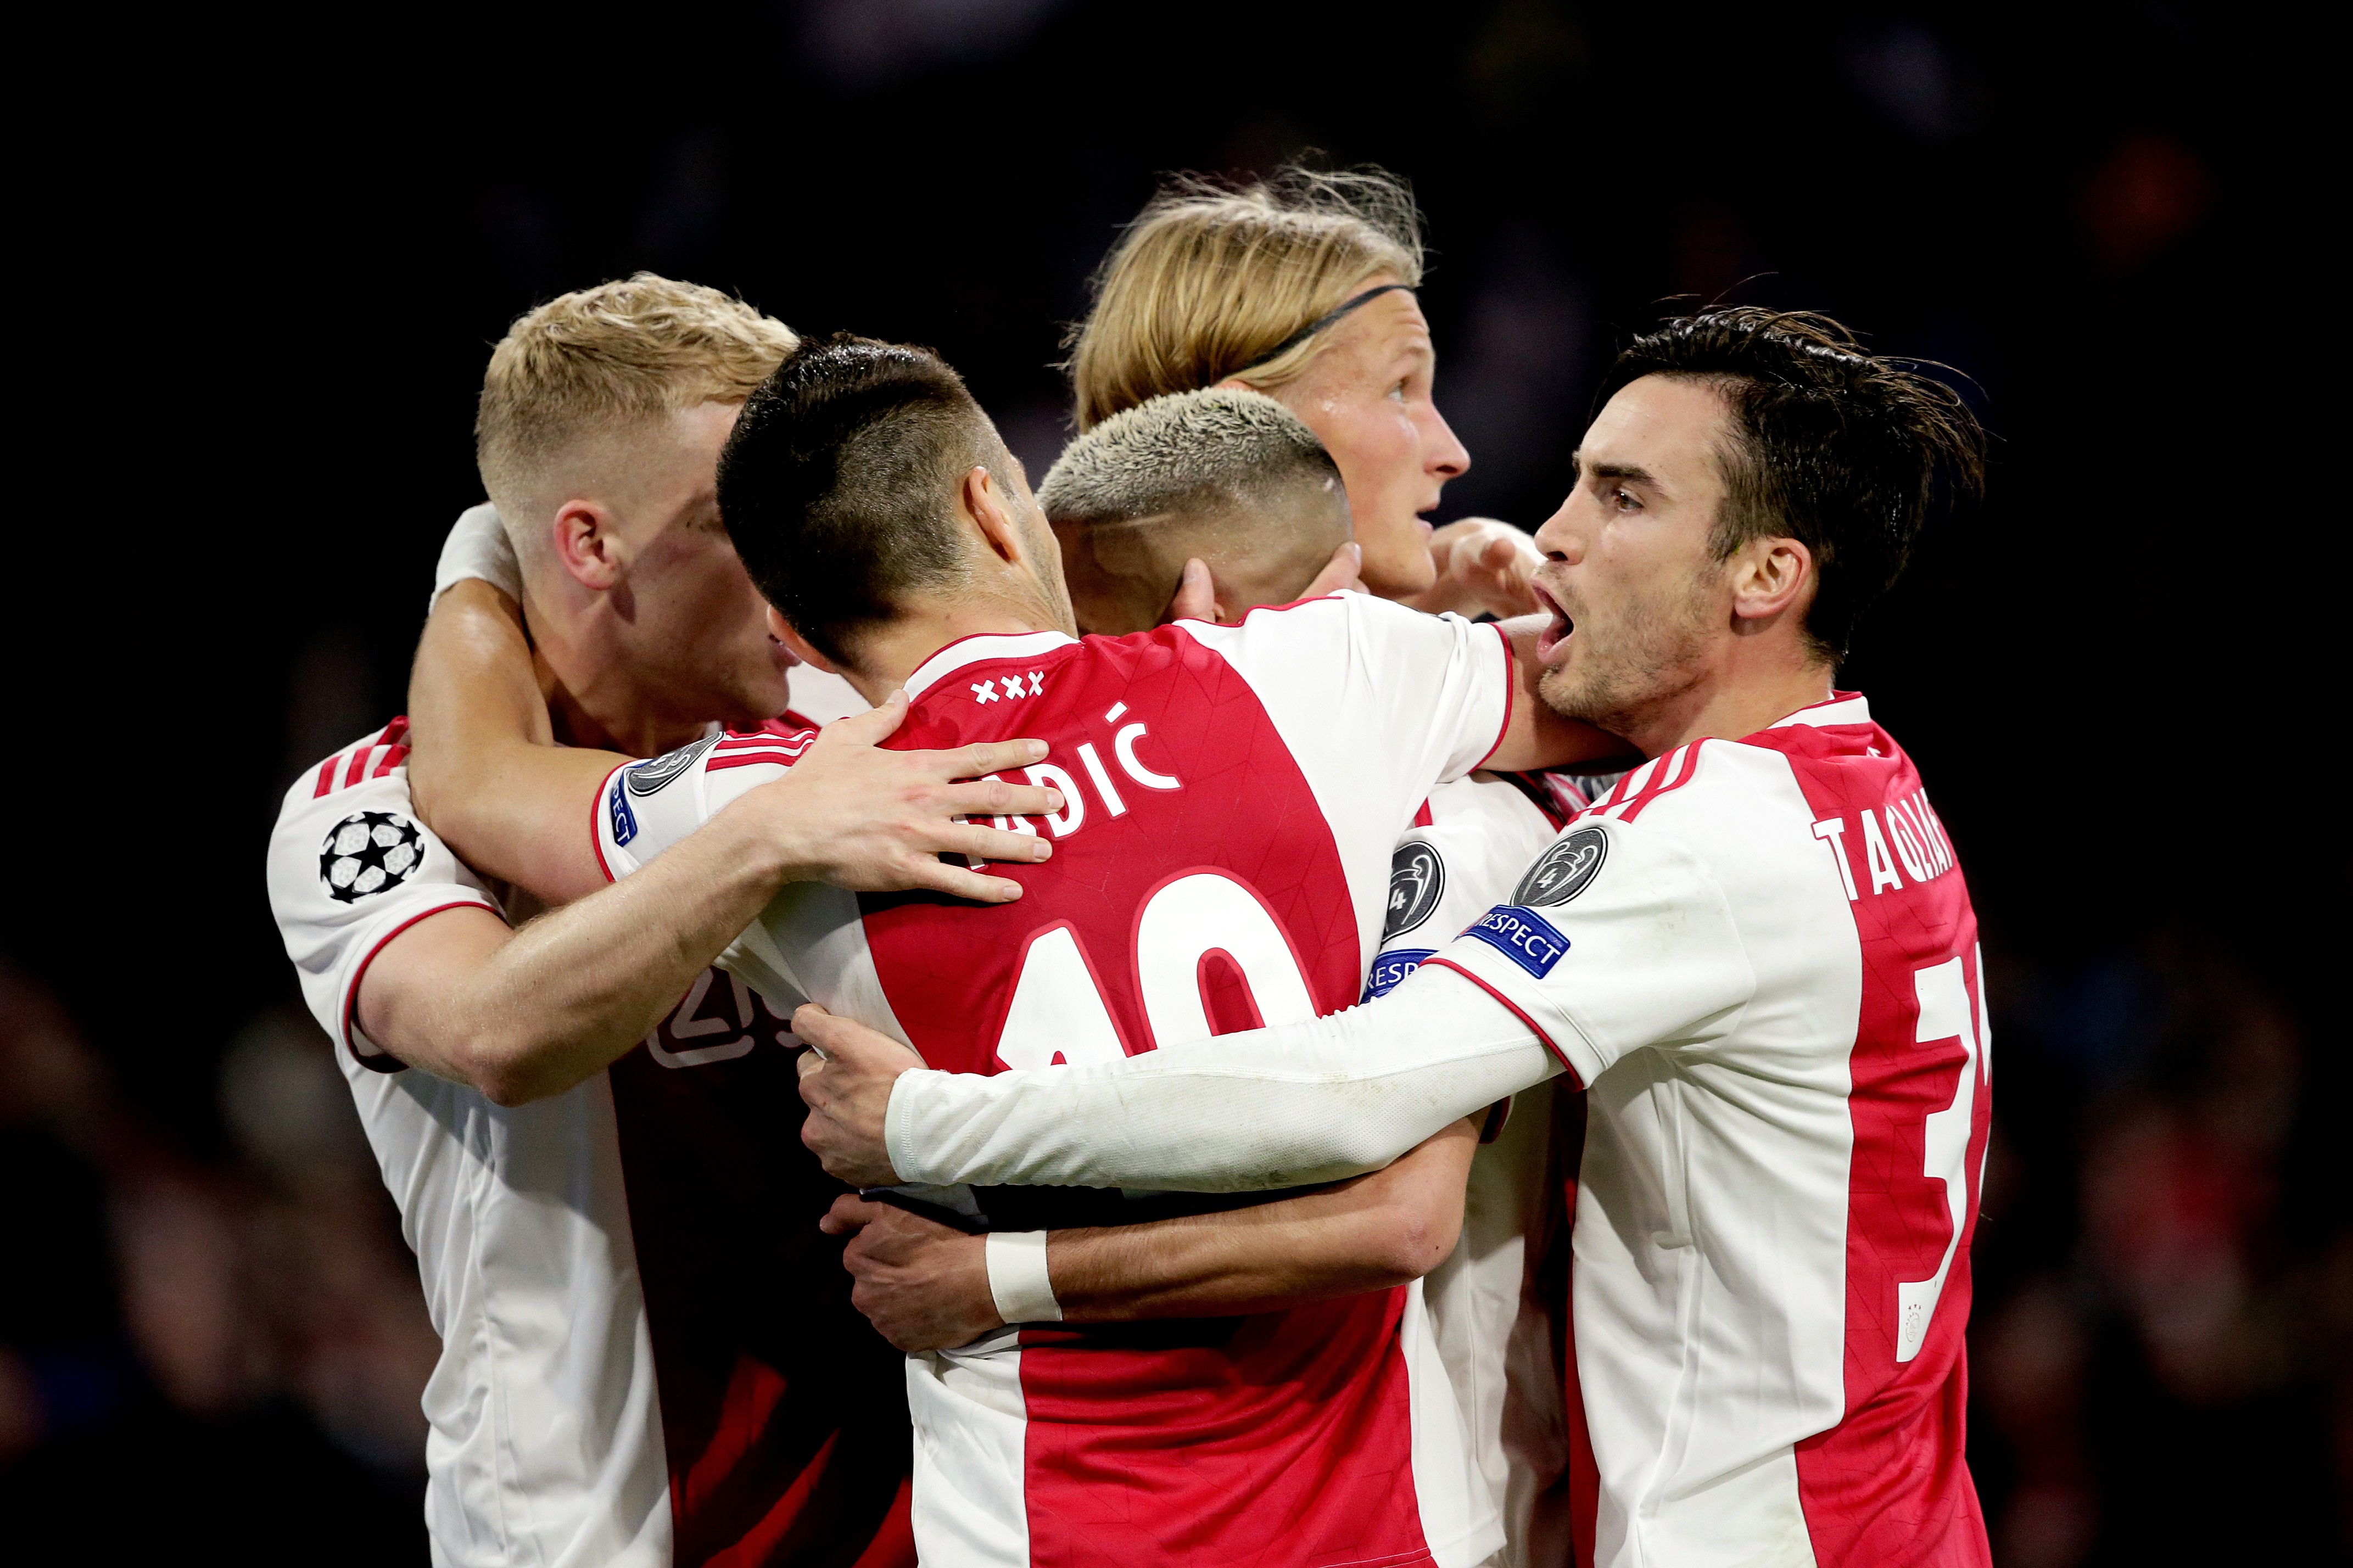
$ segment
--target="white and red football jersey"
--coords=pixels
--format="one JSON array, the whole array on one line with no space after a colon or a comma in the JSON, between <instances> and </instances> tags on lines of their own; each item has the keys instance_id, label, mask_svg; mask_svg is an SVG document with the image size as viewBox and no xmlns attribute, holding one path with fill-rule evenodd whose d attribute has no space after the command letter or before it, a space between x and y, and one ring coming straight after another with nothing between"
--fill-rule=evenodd
<instances>
[{"instance_id":1,"label":"white and red football jersey","mask_svg":"<svg viewBox=\"0 0 2353 1568\"><path fill-rule=\"evenodd\" d=\"M1574 1221L1572 1407L1584 1449L1577 1561L1614 1568L1659 1563L1986 1564L1987 1535L1963 1455L1969 1255L1989 1122L1989 1046L1974 913L1955 855L1911 763L1855 694L1841 694L1741 741L1704 740L1654 759L1570 823L1502 904L1427 962L1465 973L1528 1023L1587 1089L1588 1116Z\"/></svg>"},{"instance_id":2,"label":"white and red football jersey","mask_svg":"<svg viewBox=\"0 0 2353 1568\"><path fill-rule=\"evenodd\" d=\"M817 885L788 888L724 960L779 1008L810 999L908 1042L933 1066L967 1073L1103 1060L1336 1010L1356 1001L1381 931L1392 849L1430 791L1478 766L1504 731L1513 691L1509 647L1494 629L1347 595L1251 614L1236 627L1187 622L1119 639L1043 633L966 637L944 648L905 681L913 709L891 746L924 749L1031 736L1052 748L1025 776L1063 792L1062 814L1010 825L1054 836L1050 862L993 868L1024 884L1020 901L984 909L929 895L860 896ZM1018 1325L957 1352L908 1358L909 1401L916 1429L913 1530L924 1561L961 1564L1275 1565L1478 1563L1501 1543L1494 1511L1476 1471L1416 1285L1261 1316L1103 1326ZM795 761L807 739L731 736L615 773L597 812L599 850L621 876ZM1013 1231L1154 1217L1168 1200L1114 1192L998 1188L950 1199Z\"/></svg>"},{"instance_id":3,"label":"white and red football jersey","mask_svg":"<svg viewBox=\"0 0 2353 1568\"><path fill-rule=\"evenodd\" d=\"M490 890L412 813L398 721L324 762L289 790L271 843L268 871L273 910L312 1012L330 1035L414 1250L443 1352L426 1391L428 1529L437 1565L661 1568L707 1563L906 1568L914 1561L904 1519L909 1449L902 1359L850 1305L839 1249L816 1225L841 1191L796 1140L774 1135L800 1116L793 1037L740 979L708 970L644 1045L567 1092L513 1109L400 1063L368 1041L353 1021L354 998L372 959L400 931L445 909L497 906Z\"/></svg>"},{"instance_id":4,"label":"white and red football jersey","mask_svg":"<svg viewBox=\"0 0 2353 1568\"><path fill-rule=\"evenodd\" d=\"M1504 1524L1505 1544L1494 1568L1547 1568L1568 1561L1568 1443L1561 1350L1567 1319L1567 1217L1560 1195L1582 1120L1582 1100L1554 1079L1514 1095L1503 1125L1475 1152L1468 1178L1458 1247L1422 1280L1434 1339L1457 1392L1478 1468ZM1558 775L1476 774L1436 790L1395 853L1382 950L1372 964L1364 999L1385 994L1510 891L1586 797Z\"/></svg>"}]
</instances>

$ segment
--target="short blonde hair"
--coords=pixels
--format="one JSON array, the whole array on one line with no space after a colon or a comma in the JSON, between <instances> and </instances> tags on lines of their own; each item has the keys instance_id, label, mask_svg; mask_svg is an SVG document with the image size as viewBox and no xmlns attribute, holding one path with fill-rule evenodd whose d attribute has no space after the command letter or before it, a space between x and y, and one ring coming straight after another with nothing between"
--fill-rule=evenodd
<instances>
[{"instance_id":1,"label":"short blonde hair","mask_svg":"<svg viewBox=\"0 0 2353 1568\"><path fill-rule=\"evenodd\" d=\"M486 489L513 531L550 467L586 437L609 436L633 424L705 402L740 403L800 345L790 328L722 291L641 271L628 279L563 295L519 317L492 352L477 409L477 462Z\"/></svg>"},{"instance_id":2,"label":"short blonde hair","mask_svg":"<svg viewBox=\"0 0 2353 1568\"><path fill-rule=\"evenodd\" d=\"M1409 187L1378 169L1324 174L1291 166L1264 181L1234 187L1197 175L1178 176L1162 189L1130 225L1093 279L1094 306L1071 339L1076 422L1082 433L1112 415L1157 395L1206 388L1237 376L1254 388L1278 387L1301 374L1326 342L1319 332L1267 359L1287 339L1339 306L1368 279L1382 273L1418 287L1424 270L1420 219Z\"/></svg>"}]
</instances>

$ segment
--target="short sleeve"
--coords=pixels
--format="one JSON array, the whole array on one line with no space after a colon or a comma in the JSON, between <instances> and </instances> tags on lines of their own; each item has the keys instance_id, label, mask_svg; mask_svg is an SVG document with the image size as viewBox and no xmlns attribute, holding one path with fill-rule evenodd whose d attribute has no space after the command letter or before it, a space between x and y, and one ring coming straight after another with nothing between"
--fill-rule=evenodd
<instances>
[{"instance_id":1,"label":"short sleeve","mask_svg":"<svg viewBox=\"0 0 2353 1568\"><path fill-rule=\"evenodd\" d=\"M1314 774L1319 760L1348 774L1350 793L1374 784L1384 806L1400 824L1438 787L1467 775L1487 759L1502 741L1513 709L1514 676L1510 646L1498 626L1417 612L1364 594L1343 593L1279 609L1253 611L1236 627L1180 621L1176 626L1221 654L1246 679L1299 761Z\"/></svg>"},{"instance_id":2,"label":"short sleeve","mask_svg":"<svg viewBox=\"0 0 2353 1568\"><path fill-rule=\"evenodd\" d=\"M352 1016L358 988L376 953L399 932L434 914L459 907L501 912L487 888L413 813L400 745L383 743L386 731L333 756L290 788L270 840L266 873L273 915L313 1017L364 1068L397 1072L404 1065L364 1037Z\"/></svg>"},{"instance_id":3,"label":"short sleeve","mask_svg":"<svg viewBox=\"0 0 2353 1568\"><path fill-rule=\"evenodd\" d=\"M598 859L609 880L625 878L696 830L732 801L756 785L782 776L817 736L811 729L776 729L713 734L653 759L617 766L600 785L592 829Z\"/></svg>"},{"instance_id":4,"label":"short sleeve","mask_svg":"<svg viewBox=\"0 0 2353 1568\"><path fill-rule=\"evenodd\" d=\"M1485 911L1427 962L1461 972L1521 1016L1585 1085L1632 1050L1698 1046L1727 1035L1756 990L1755 975L1727 899L1700 855L1666 829L1589 816L1574 821L1526 869L1504 901Z\"/></svg>"}]
</instances>

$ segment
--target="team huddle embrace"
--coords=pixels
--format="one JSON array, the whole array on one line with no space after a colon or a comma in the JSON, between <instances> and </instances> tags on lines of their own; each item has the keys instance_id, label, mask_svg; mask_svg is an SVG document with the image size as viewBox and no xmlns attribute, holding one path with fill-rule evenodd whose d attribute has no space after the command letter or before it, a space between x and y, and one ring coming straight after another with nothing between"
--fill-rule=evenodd
<instances>
[{"instance_id":1,"label":"team huddle embrace","mask_svg":"<svg viewBox=\"0 0 2353 1568\"><path fill-rule=\"evenodd\" d=\"M1669 321L1623 348L1572 447L1576 487L1533 537L1496 521L1423 521L1471 458L1433 405L1418 216L1384 176L1286 174L1261 185L1172 184L1123 235L1073 343L1076 437L1034 482L953 368L930 351L847 333L810 341L723 293L646 274L559 298L521 317L491 355L476 428L485 490L445 544L404 716L322 762L290 787L269 853L274 910L403 1215L445 1352L427 1391L429 1527L436 1563L1354 1567L1987 1563L1986 1533L1964 1458L1969 1258L1989 1122L1990 1046L1974 915L1952 842L1908 757L1836 670L1931 516L1981 483L1983 435L1955 395L1821 317L1735 306Z\"/></svg>"}]
</instances>

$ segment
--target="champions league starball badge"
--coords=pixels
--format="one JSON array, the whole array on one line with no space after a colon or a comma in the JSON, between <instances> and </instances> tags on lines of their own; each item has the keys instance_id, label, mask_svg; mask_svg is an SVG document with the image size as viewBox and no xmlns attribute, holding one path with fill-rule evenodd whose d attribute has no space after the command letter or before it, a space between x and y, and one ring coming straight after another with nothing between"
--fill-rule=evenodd
<instances>
[{"instance_id":1,"label":"champions league starball badge","mask_svg":"<svg viewBox=\"0 0 2353 1568\"><path fill-rule=\"evenodd\" d=\"M1573 831L1553 844L1525 874L1514 891L1512 904L1537 909L1563 904L1577 897L1597 876L1607 856L1608 834L1596 826Z\"/></svg>"},{"instance_id":2,"label":"champions league starball badge","mask_svg":"<svg viewBox=\"0 0 2353 1568\"><path fill-rule=\"evenodd\" d=\"M1400 846L1394 853L1383 942L1409 931L1427 921L1436 909L1444 891L1445 875L1442 859L1431 845L1416 841Z\"/></svg>"},{"instance_id":3,"label":"champions league starball badge","mask_svg":"<svg viewBox=\"0 0 2353 1568\"><path fill-rule=\"evenodd\" d=\"M323 889L336 901L350 903L400 885L416 873L424 854L421 830L413 820L396 814L364 810L347 817L332 828L322 846L319 874Z\"/></svg>"}]
</instances>

